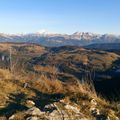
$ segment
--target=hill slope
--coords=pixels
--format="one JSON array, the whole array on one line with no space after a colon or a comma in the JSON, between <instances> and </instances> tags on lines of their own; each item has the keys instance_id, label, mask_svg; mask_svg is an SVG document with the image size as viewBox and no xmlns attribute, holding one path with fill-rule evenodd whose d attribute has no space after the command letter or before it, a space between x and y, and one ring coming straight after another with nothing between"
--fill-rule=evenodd
<instances>
[{"instance_id":1,"label":"hill slope","mask_svg":"<svg viewBox=\"0 0 120 120\"><path fill-rule=\"evenodd\" d=\"M119 104L111 104L103 99L99 97L97 97L94 91L91 91L90 86L86 84L81 84L79 83L78 85L72 84L72 86L69 85L71 84L64 84L60 82L57 80L50 80L46 77L40 76L36 76L32 77L31 83L29 80L29 86L25 86L26 80L27 82L30 78L31 80L31 75L26 74L25 76L16 74L12 75L9 71L0 69L1 80L0 81L0 119L3 120L26 120L30 119L31 120L35 119L50 120L55 120L57 119L61 120L65 119L66 120L82 120L80 119L89 120L104 119L119 120L120 117ZM27 79L26 78L27 75Z\"/></svg>"},{"instance_id":2,"label":"hill slope","mask_svg":"<svg viewBox=\"0 0 120 120\"><path fill-rule=\"evenodd\" d=\"M114 97L112 98L111 103L104 99L99 96L100 91L103 96L104 90L108 91L110 93L114 91L114 88L117 89L117 93L119 94L119 78L119 73L116 73L116 69L120 68L120 56L114 53L96 50L88 50L80 47L72 46L68 46L48 48L38 45L34 44L18 43L1 43L0 46L1 46L0 51L2 56L7 54L7 57L10 57L9 52L9 48L13 49L11 50L12 61L12 70L8 60L8 64L4 63L7 59L5 57L5 60L1 59L0 64L1 69L0 70L0 120L30 120L34 119L51 120L57 120L55 119L64 120L73 120L71 119L80 120L82 119L87 120L103 119L120 120L119 98L115 104L113 100L117 99L118 95L114 93ZM106 97L107 97L108 93L105 93ZM114 80L115 86L114 85L112 80Z\"/></svg>"},{"instance_id":3,"label":"hill slope","mask_svg":"<svg viewBox=\"0 0 120 120\"><path fill-rule=\"evenodd\" d=\"M85 47L85 48L90 49L102 50L107 51L113 52L119 54L120 54L120 43L106 43L102 44L93 44L86 46Z\"/></svg>"}]
</instances>

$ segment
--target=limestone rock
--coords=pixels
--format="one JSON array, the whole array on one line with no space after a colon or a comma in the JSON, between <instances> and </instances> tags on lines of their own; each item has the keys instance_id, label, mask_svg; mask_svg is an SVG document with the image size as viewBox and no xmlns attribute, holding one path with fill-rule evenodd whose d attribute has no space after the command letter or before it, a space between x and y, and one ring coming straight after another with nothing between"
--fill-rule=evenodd
<instances>
[{"instance_id":1,"label":"limestone rock","mask_svg":"<svg viewBox=\"0 0 120 120\"><path fill-rule=\"evenodd\" d=\"M69 105L65 105L65 107L66 109L74 111L75 113L79 113L79 109L76 107Z\"/></svg>"},{"instance_id":2,"label":"limestone rock","mask_svg":"<svg viewBox=\"0 0 120 120\"><path fill-rule=\"evenodd\" d=\"M32 116L25 119L28 120L49 120L47 118L43 117L36 116Z\"/></svg>"},{"instance_id":3,"label":"limestone rock","mask_svg":"<svg viewBox=\"0 0 120 120\"><path fill-rule=\"evenodd\" d=\"M96 100L94 99L91 100L91 105L92 105L96 106L97 104Z\"/></svg>"},{"instance_id":4,"label":"limestone rock","mask_svg":"<svg viewBox=\"0 0 120 120\"><path fill-rule=\"evenodd\" d=\"M62 119L67 120L68 120L69 116L68 115L64 110L58 111L59 110L54 110L53 112L49 114L49 120L64 120Z\"/></svg>"},{"instance_id":5,"label":"limestone rock","mask_svg":"<svg viewBox=\"0 0 120 120\"><path fill-rule=\"evenodd\" d=\"M40 119L36 116L32 116L30 117L29 117L25 120L38 120Z\"/></svg>"},{"instance_id":6,"label":"limestone rock","mask_svg":"<svg viewBox=\"0 0 120 120\"><path fill-rule=\"evenodd\" d=\"M16 116L17 115L14 115L10 116L8 120L14 120Z\"/></svg>"},{"instance_id":7,"label":"limestone rock","mask_svg":"<svg viewBox=\"0 0 120 120\"><path fill-rule=\"evenodd\" d=\"M26 102L26 106L29 108L33 107L34 105L35 107L35 103L31 100L27 100Z\"/></svg>"},{"instance_id":8,"label":"limestone rock","mask_svg":"<svg viewBox=\"0 0 120 120\"><path fill-rule=\"evenodd\" d=\"M44 112L42 112L39 108L35 107L31 107L33 108L28 109L26 112L27 115L34 116L39 116L44 114Z\"/></svg>"}]
</instances>

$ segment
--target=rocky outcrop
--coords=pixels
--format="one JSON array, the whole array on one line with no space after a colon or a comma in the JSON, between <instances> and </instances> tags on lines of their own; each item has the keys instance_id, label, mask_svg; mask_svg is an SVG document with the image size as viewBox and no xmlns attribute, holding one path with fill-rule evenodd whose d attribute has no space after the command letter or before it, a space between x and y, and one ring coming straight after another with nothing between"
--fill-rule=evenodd
<instances>
[{"instance_id":1,"label":"rocky outcrop","mask_svg":"<svg viewBox=\"0 0 120 120\"><path fill-rule=\"evenodd\" d=\"M28 109L26 112L27 115L32 116L40 116L44 114L44 112L42 112L39 108L35 107L31 107L33 108Z\"/></svg>"},{"instance_id":2,"label":"rocky outcrop","mask_svg":"<svg viewBox=\"0 0 120 120\"><path fill-rule=\"evenodd\" d=\"M27 100L26 103L25 103L28 108L30 108L36 105L35 104L32 100Z\"/></svg>"},{"instance_id":3,"label":"rocky outcrop","mask_svg":"<svg viewBox=\"0 0 120 120\"><path fill-rule=\"evenodd\" d=\"M106 114L102 112L101 111L98 107L99 105L95 99L92 99L90 102L89 100L90 108L88 112L91 114L91 118L89 118L86 113L86 115L82 113L82 110L81 112L79 106L76 105L78 104L72 104L68 102L68 103L63 100L60 100L60 101L45 105L43 109L41 109L37 107L36 107L34 102L30 100L26 101L26 103L30 103L29 104L28 110L27 109L24 113L25 115L24 119L27 120L91 120L92 117L93 119L100 120L112 120L109 118L115 114L113 113L112 112L110 116L110 114ZM9 116L9 120L15 120L17 116L17 114L13 114L10 118ZM119 120L119 118L115 117L116 120ZM28 105L28 104L25 104L27 105Z\"/></svg>"},{"instance_id":4,"label":"rocky outcrop","mask_svg":"<svg viewBox=\"0 0 120 120\"><path fill-rule=\"evenodd\" d=\"M86 118L82 115L77 107L67 104L64 103L64 104L60 102L56 102L51 104L45 105L43 110L41 110L37 107L36 107L34 102L29 100L30 101L26 101L27 105L26 103L27 106L29 102L29 104L28 111L27 109L24 113L26 117L25 116L25 120L89 120ZM9 116L9 120L15 120L17 115L15 114L10 117Z\"/></svg>"}]
</instances>

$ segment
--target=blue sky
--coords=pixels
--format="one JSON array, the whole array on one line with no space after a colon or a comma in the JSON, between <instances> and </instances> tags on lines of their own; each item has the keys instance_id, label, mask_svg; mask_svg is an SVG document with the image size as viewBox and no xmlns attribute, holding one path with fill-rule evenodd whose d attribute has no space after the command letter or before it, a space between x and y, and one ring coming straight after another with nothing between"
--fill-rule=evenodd
<instances>
[{"instance_id":1,"label":"blue sky","mask_svg":"<svg viewBox=\"0 0 120 120\"><path fill-rule=\"evenodd\" d=\"M45 29L51 32L69 33L70 34L77 31L84 32L106 33L109 33L120 34L120 0L0 0L0 32L9 33L28 33L40 31L44 29Z\"/></svg>"}]
</instances>

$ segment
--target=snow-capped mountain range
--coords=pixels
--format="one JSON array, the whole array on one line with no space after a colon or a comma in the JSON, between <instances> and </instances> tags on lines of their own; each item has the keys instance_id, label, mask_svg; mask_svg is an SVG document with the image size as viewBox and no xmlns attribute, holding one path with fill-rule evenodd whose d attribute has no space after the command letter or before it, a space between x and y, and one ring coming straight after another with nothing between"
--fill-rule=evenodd
<instances>
[{"instance_id":1,"label":"snow-capped mountain range","mask_svg":"<svg viewBox=\"0 0 120 120\"><path fill-rule=\"evenodd\" d=\"M0 33L0 42L21 42L36 43L46 46L61 46L66 45L83 46L92 44L107 43L120 43L120 35L107 34L101 35L103 34L96 34L88 32L76 32L70 35L69 34L65 34L51 33L43 31L44 32L40 32L28 34L8 34Z\"/></svg>"}]
</instances>

